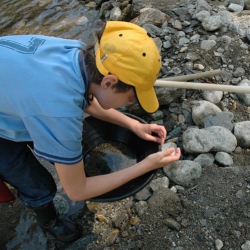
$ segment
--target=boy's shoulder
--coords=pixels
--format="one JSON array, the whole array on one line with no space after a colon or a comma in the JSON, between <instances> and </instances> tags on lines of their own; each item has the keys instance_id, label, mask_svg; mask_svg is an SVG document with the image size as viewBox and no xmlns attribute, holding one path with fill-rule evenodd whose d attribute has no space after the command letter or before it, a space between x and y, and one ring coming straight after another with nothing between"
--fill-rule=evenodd
<instances>
[{"instance_id":1,"label":"boy's shoulder","mask_svg":"<svg viewBox=\"0 0 250 250\"><path fill-rule=\"evenodd\" d=\"M29 34L27 35L16 35L4 36L0 36L0 49L11 49L24 54L32 54L39 48L45 49L45 48L50 47L57 48L55 47L72 48L80 48L86 45L83 42L79 40L69 39L59 37L51 36L47 36L35 34Z\"/></svg>"}]
</instances>

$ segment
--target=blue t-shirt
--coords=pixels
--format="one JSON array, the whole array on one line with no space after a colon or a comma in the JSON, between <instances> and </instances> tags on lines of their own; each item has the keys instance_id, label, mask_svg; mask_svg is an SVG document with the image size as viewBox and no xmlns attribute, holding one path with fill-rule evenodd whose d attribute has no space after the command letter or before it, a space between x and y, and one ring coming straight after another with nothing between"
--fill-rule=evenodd
<instances>
[{"instance_id":1,"label":"blue t-shirt","mask_svg":"<svg viewBox=\"0 0 250 250\"><path fill-rule=\"evenodd\" d=\"M34 152L37 156L52 162L67 164L73 164L79 162L82 158L82 142L83 111L87 105L85 98L85 91L86 87L82 76L78 58L80 50L85 44L79 41L38 35L21 35L17 36L10 36L0 37L0 137L10 140L17 141L34 141Z\"/></svg>"}]
</instances>

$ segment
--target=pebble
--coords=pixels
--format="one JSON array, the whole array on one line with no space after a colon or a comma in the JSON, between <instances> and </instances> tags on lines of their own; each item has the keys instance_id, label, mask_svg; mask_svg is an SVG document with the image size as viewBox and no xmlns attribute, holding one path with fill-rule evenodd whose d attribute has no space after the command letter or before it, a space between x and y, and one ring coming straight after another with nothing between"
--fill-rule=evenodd
<instances>
[{"instance_id":1,"label":"pebble","mask_svg":"<svg viewBox=\"0 0 250 250\"><path fill-rule=\"evenodd\" d=\"M97 217L100 222L102 222L107 223L108 221L108 220L104 215L98 214Z\"/></svg>"},{"instance_id":2,"label":"pebble","mask_svg":"<svg viewBox=\"0 0 250 250\"><path fill-rule=\"evenodd\" d=\"M171 218L166 218L165 220L164 218L164 223L170 228L174 230L179 231L181 228L181 226L178 222Z\"/></svg>"},{"instance_id":3,"label":"pebble","mask_svg":"<svg viewBox=\"0 0 250 250\"><path fill-rule=\"evenodd\" d=\"M216 239L215 242L215 246L217 250L218 250L222 249L223 245L224 245L222 241L220 239Z\"/></svg>"}]
</instances>

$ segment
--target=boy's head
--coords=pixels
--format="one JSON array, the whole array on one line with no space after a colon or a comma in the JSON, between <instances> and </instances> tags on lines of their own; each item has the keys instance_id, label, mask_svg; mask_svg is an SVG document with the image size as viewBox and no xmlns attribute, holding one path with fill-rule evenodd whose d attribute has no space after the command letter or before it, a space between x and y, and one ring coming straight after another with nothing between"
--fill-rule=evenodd
<instances>
[{"instance_id":1,"label":"boy's head","mask_svg":"<svg viewBox=\"0 0 250 250\"><path fill-rule=\"evenodd\" d=\"M136 95L139 102L143 109L149 113L153 113L158 109L159 105L153 86L158 76L161 66L161 59L160 54L153 40L149 35L146 30L132 23L119 21L107 21L105 28L100 40L96 43L95 47L96 65L100 73L105 76L112 74L117 76L119 80L129 85L134 86Z\"/></svg>"}]
</instances>

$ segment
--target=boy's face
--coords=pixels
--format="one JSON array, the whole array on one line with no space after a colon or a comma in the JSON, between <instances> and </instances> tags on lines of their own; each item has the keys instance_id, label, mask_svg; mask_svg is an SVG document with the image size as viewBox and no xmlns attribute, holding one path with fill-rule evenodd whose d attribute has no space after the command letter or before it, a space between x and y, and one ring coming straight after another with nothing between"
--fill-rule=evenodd
<instances>
[{"instance_id":1,"label":"boy's face","mask_svg":"<svg viewBox=\"0 0 250 250\"><path fill-rule=\"evenodd\" d=\"M116 89L109 87L105 89L102 89L96 93L95 92L95 97L96 97L99 103L102 107L102 108L107 109L113 108L116 109L128 104L133 104L135 97L135 95L133 89L131 89L128 91L124 93L120 93L116 92Z\"/></svg>"},{"instance_id":2,"label":"boy's face","mask_svg":"<svg viewBox=\"0 0 250 250\"><path fill-rule=\"evenodd\" d=\"M89 94L94 96L95 97L102 108L107 109L113 108L116 109L121 107L127 104L131 104L133 103L135 98L135 94L133 88L126 92L120 93L122 92L117 92L116 87L112 87L118 82L118 78L114 75L110 74L108 75L103 77L103 78L100 84L90 84Z\"/></svg>"}]
</instances>

